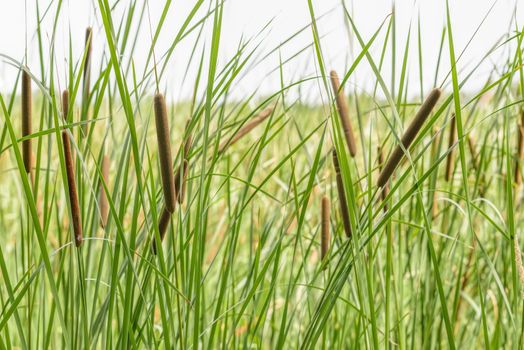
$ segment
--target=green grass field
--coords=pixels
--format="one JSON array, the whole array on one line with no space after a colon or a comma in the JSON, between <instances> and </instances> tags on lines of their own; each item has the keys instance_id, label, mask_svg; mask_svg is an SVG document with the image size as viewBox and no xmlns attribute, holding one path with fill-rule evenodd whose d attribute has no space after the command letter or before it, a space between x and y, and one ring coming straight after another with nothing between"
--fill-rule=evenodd
<instances>
[{"instance_id":1,"label":"green grass field","mask_svg":"<svg viewBox=\"0 0 524 350\"><path fill-rule=\"evenodd\" d=\"M302 35L309 36L309 44L296 52L296 58L309 52L315 73L293 78L284 75L286 66L294 64L294 56L278 58L281 87L266 95L254 89L238 100L237 81L270 57L279 57L280 47L263 47L260 37L242 39L233 55L221 56L224 2L197 0L185 21L174 26L162 15L158 21L148 21L147 2L97 0L93 31L81 52L70 50L65 60L54 53L56 27L44 36L39 26L25 33L39 49L31 54L39 64L0 53L5 68L18 74L11 89L0 93L0 349L129 348L194 349L353 349L524 348L524 270L521 253L524 230L522 168L524 157L524 74L522 42L524 34L517 20L493 48L468 66L459 64L463 48L455 47L450 8L443 2L448 17L443 25L435 74L415 86L408 86L411 60L423 71L421 23L417 22L408 33L396 32L393 12L371 36L361 34L348 8L335 7L353 35L355 56L344 71L338 71L342 87L334 91L317 24L323 14L315 13L315 1L303 1L310 13L310 23L282 41L284 45ZM169 65L187 65L189 98L167 103L167 127L158 127L154 106L155 95L179 96L167 89ZM443 93L407 149L400 141L429 93L427 80ZM386 163L397 146L403 157L388 181L388 193L376 185L380 173L379 148ZM135 68L134 60L139 26L152 38L144 70ZM374 90L356 93L348 82L362 65L371 68ZM351 155L335 95L348 106L357 154ZM64 14L61 0L36 10L35 18L56 24ZM160 162L158 132L167 131L171 158ZM176 177L176 206L173 213L164 212L171 194L164 182ZM190 42L189 62L175 59L179 45ZM489 72L478 70L498 54L505 60ZM322 223L330 232L325 259L321 256ZM154 49L160 34L170 37L168 50ZM321 198L328 197L330 215L322 221ZM480 79L482 88L464 92L464 84ZM383 67L391 61L396 67L392 77L383 75ZM340 170L338 185L332 155L336 149ZM74 223L79 223L83 238L75 241ZM32 100L23 89L24 76L32 91ZM351 236L345 234L344 216L348 219ZM235 142L247 125L254 127ZM166 1L163 14L176 4ZM70 143L71 159L63 143ZM408 57L414 46L418 57ZM55 78L66 71L66 81ZM340 210L343 196L346 210Z\"/></svg>"}]
</instances>

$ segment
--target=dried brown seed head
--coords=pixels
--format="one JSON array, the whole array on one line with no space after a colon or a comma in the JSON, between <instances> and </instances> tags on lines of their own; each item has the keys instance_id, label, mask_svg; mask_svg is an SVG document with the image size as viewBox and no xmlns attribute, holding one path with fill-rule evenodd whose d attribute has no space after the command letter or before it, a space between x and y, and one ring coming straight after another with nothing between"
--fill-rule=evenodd
<instances>
[{"instance_id":1,"label":"dried brown seed head","mask_svg":"<svg viewBox=\"0 0 524 350\"><path fill-rule=\"evenodd\" d=\"M345 137L351 156L354 157L356 156L356 143L354 134L351 122L349 116L349 111L346 100L344 94L343 89L341 89L338 74L333 70L330 74L331 81L333 92L335 95L335 99L339 116L341 121Z\"/></svg>"},{"instance_id":2,"label":"dried brown seed head","mask_svg":"<svg viewBox=\"0 0 524 350\"><path fill-rule=\"evenodd\" d=\"M157 93L154 98L154 106L156 126L158 149L164 197L167 210L172 214L175 210L176 202L175 189L170 142L170 137L166 106L163 94Z\"/></svg>"}]
</instances>

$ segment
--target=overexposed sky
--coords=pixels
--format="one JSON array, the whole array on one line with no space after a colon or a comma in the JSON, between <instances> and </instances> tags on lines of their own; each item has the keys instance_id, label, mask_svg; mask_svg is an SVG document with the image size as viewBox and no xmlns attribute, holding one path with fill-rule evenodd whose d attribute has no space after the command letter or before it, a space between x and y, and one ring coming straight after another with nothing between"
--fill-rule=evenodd
<instances>
[{"instance_id":1,"label":"overexposed sky","mask_svg":"<svg viewBox=\"0 0 524 350\"><path fill-rule=\"evenodd\" d=\"M219 64L223 65L235 54L241 39L254 38L250 47L260 44L259 58L311 22L307 0L226 0L225 5ZM450 0L456 56L463 50L481 23L480 28L460 60L459 67L466 72L473 67L495 42L524 24L524 0ZM425 92L433 86L440 39L445 20L445 0L397 0L395 7L397 18L397 59L395 68L398 76L410 25L412 29L408 57L408 92L413 95L419 94L418 43L418 22L420 17L422 44L424 88ZM57 0L0 0L1 7L0 20L0 53L21 61L27 49L29 67L37 77L41 77L37 52L36 25L36 2L38 1L41 14L46 13L41 25L45 51L48 56ZM85 28L91 25L94 29L94 56L100 58L105 48L103 27L96 0L64 0L58 23L55 57L55 67L58 73L58 84L65 86L64 78L68 68L68 51L70 39L75 60L79 60L82 54ZM350 65L361 49L352 32L347 30L341 0L311 0L316 16L325 15L318 21L322 48L327 69L335 68L342 74ZM306 29L256 66L249 69L249 73L235 84L234 96L250 95L255 89L261 94L273 92L281 86L279 72L275 71L280 59L285 60L312 43L312 30ZM177 46L160 83L172 99L179 100L191 95L193 86L192 81L201 55L202 44L191 61L190 56L197 34L187 37ZM347 5L361 35L367 42L392 11L392 0L345 0ZM148 0L146 18L140 28L133 28L133 33L140 29L137 47L132 59L139 76L143 71L154 30L166 1ZM155 49L156 56L160 57L170 45L194 3L187 0L172 1L165 24ZM286 83L317 74L314 49L310 47L283 67L283 72ZM502 66L508 54L508 47L502 47L482 66L467 88L474 89L482 85L494 66ZM347 88L362 91L371 91L376 83L368 62L362 62L351 78ZM17 71L3 60L0 64L0 91L8 91ZM372 57L378 64L386 29L385 25L371 50ZM384 80L390 85L392 66L391 53L388 49L383 71ZM448 54L446 45L437 84L442 83L449 69ZM127 9L128 0L120 0L113 14L115 26ZM318 83L304 84L303 94L314 96L319 93ZM201 43L210 43L211 35L207 25ZM201 18L208 6L207 1L195 18ZM142 8L143 0L137 0L137 12ZM186 70L190 72L183 82Z\"/></svg>"}]
</instances>

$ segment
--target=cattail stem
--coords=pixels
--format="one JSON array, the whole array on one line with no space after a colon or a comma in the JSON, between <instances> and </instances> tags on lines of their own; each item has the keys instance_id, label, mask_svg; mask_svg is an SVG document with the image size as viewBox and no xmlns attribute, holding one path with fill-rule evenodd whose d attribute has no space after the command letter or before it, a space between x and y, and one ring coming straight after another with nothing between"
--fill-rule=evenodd
<instances>
[{"instance_id":1,"label":"cattail stem","mask_svg":"<svg viewBox=\"0 0 524 350\"><path fill-rule=\"evenodd\" d=\"M235 133L231 139L224 142L219 146L219 153L223 153L227 149L260 124L266 119L273 113L273 107L268 107L260 112L257 116L254 117L239 130Z\"/></svg>"},{"instance_id":2,"label":"cattail stem","mask_svg":"<svg viewBox=\"0 0 524 350\"><path fill-rule=\"evenodd\" d=\"M341 213L342 218L345 232L347 237L349 238L352 236L352 232L350 223L349 214L348 204L346 198L343 182L341 174L337 155L336 150L333 150L333 162L335 170L336 176L336 181L339 200Z\"/></svg>"},{"instance_id":3,"label":"cattail stem","mask_svg":"<svg viewBox=\"0 0 524 350\"><path fill-rule=\"evenodd\" d=\"M176 201L175 190L175 186L173 174L172 159L170 145L169 127L167 117L167 111L163 94L157 93L154 98L154 105L156 126L158 146L158 150L160 162L161 175L166 208L171 214L175 211Z\"/></svg>"},{"instance_id":4,"label":"cattail stem","mask_svg":"<svg viewBox=\"0 0 524 350\"><path fill-rule=\"evenodd\" d=\"M523 125L519 125L518 130L518 138L517 153L517 157L515 161L514 181L517 187L520 186L520 185L522 181L520 168L522 160L523 160L524 152L524 144L523 140L524 136L524 127Z\"/></svg>"},{"instance_id":5,"label":"cattail stem","mask_svg":"<svg viewBox=\"0 0 524 350\"><path fill-rule=\"evenodd\" d=\"M152 251L155 256L157 253L158 246L161 246L161 242L162 242L166 234L169 223L171 217L171 213L166 209L168 208L164 207L158 222L159 227L160 243L158 244L157 245L156 237L154 237L152 245Z\"/></svg>"},{"instance_id":6,"label":"cattail stem","mask_svg":"<svg viewBox=\"0 0 524 350\"><path fill-rule=\"evenodd\" d=\"M349 115L349 111L344 94L343 88L341 90L338 74L333 70L330 74L331 81L337 107L338 112L342 125L346 142L348 146L351 156L354 157L356 156L356 143L354 134L352 126L350 120Z\"/></svg>"},{"instance_id":7,"label":"cattail stem","mask_svg":"<svg viewBox=\"0 0 524 350\"><path fill-rule=\"evenodd\" d=\"M175 190L177 198L179 204L182 204L184 200L185 194L186 184L186 180L188 172L188 163L187 159L184 159L183 164L179 166L175 175Z\"/></svg>"},{"instance_id":8,"label":"cattail stem","mask_svg":"<svg viewBox=\"0 0 524 350\"><path fill-rule=\"evenodd\" d=\"M321 203L321 258L323 262L327 255L329 249L330 239L330 202L328 196L323 196Z\"/></svg>"},{"instance_id":9,"label":"cattail stem","mask_svg":"<svg viewBox=\"0 0 524 350\"><path fill-rule=\"evenodd\" d=\"M388 209L388 206L386 202L386 198L389 192L389 185L390 184L386 183L383 188L381 192L381 198L384 203L383 209L385 213ZM380 169L381 171L384 165L384 158L382 148L383 147L379 146L377 151L378 155L379 170Z\"/></svg>"},{"instance_id":10,"label":"cattail stem","mask_svg":"<svg viewBox=\"0 0 524 350\"><path fill-rule=\"evenodd\" d=\"M453 171L454 154L454 150L453 147L457 139L456 132L456 121L455 114L453 114L450 121L450 130L448 144L449 154L448 152L446 163L446 168L445 179L447 183L451 180Z\"/></svg>"},{"instance_id":11,"label":"cattail stem","mask_svg":"<svg viewBox=\"0 0 524 350\"><path fill-rule=\"evenodd\" d=\"M102 228L106 227L109 211L108 199L102 182L103 180L107 184L109 183L109 179L110 161L108 156L104 154L101 167L102 177L99 188L100 192L99 202L100 210L100 224Z\"/></svg>"},{"instance_id":12,"label":"cattail stem","mask_svg":"<svg viewBox=\"0 0 524 350\"><path fill-rule=\"evenodd\" d=\"M411 144L420 130L423 124L430 114L437 102L441 94L441 89L433 89L422 105L415 117L402 136L401 141L402 147L400 144L396 146L382 171L379 176L377 183L378 187L383 187L390 178L400 161L404 155L404 149L408 149Z\"/></svg>"},{"instance_id":13,"label":"cattail stem","mask_svg":"<svg viewBox=\"0 0 524 350\"><path fill-rule=\"evenodd\" d=\"M77 247L81 246L83 240L82 235L82 229L80 209L78 199L77 189L75 181L74 167L70 143L68 136L66 131L62 131L62 136L63 146L65 161L66 171L71 211L71 215L73 224L73 229L76 248Z\"/></svg>"},{"instance_id":14,"label":"cattail stem","mask_svg":"<svg viewBox=\"0 0 524 350\"><path fill-rule=\"evenodd\" d=\"M32 130L32 101L31 82L31 78L29 74L26 70L27 68L22 71L22 91L21 95L22 109L22 136L25 137L31 134ZM27 173L30 173L32 168L32 139L28 139L23 141L22 148L23 160L25 169Z\"/></svg>"}]
</instances>

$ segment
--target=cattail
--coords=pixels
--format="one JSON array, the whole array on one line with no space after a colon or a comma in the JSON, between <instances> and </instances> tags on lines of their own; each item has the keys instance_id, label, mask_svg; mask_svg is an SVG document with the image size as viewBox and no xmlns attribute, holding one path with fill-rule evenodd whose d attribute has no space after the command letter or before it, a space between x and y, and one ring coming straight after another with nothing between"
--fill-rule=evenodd
<instances>
[{"instance_id":1,"label":"cattail","mask_svg":"<svg viewBox=\"0 0 524 350\"><path fill-rule=\"evenodd\" d=\"M163 94L157 93L154 98L154 105L159 156L164 197L166 208L172 214L175 210L176 201L175 192L175 187L172 164L172 160L169 137L169 127L167 117L167 111Z\"/></svg>"},{"instance_id":2,"label":"cattail","mask_svg":"<svg viewBox=\"0 0 524 350\"><path fill-rule=\"evenodd\" d=\"M159 228L158 226L160 238L160 245L164 238L168 227L171 216L171 214L168 209L164 207L158 222ZM155 237L153 240L152 246L152 250L153 254L157 255L157 242Z\"/></svg>"},{"instance_id":3,"label":"cattail","mask_svg":"<svg viewBox=\"0 0 524 350\"><path fill-rule=\"evenodd\" d=\"M268 107L260 112L257 116L254 117L239 130L231 139L224 142L219 146L219 153L223 153L227 148L231 146L261 123L270 116L273 112L273 107Z\"/></svg>"},{"instance_id":4,"label":"cattail","mask_svg":"<svg viewBox=\"0 0 524 350\"><path fill-rule=\"evenodd\" d=\"M449 152L447 156L446 167L445 179L447 183L451 180L453 169L454 153L453 146L455 143L457 138L456 137L456 121L455 114L453 114L450 121L450 131L448 145Z\"/></svg>"},{"instance_id":5,"label":"cattail","mask_svg":"<svg viewBox=\"0 0 524 350\"><path fill-rule=\"evenodd\" d=\"M67 121L67 119L69 112L69 93L67 89L62 92L62 112L64 121Z\"/></svg>"},{"instance_id":6,"label":"cattail","mask_svg":"<svg viewBox=\"0 0 524 350\"><path fill-rule=\"evenodd\" d=\"M514 181L518 187L521 183L520 164L523 159L524 155L524 120L522 125L521 123L518 127L518 136L517 157L515 162L515 166ZM524 119L524 112L521 112L521 117Z\"/></svg>"},{"instance_id":7,"label":"cattail","mask_svg":"<svg viewBox=\"0 0 524 350\"><path fill-rule=\"evenodd\" d=\"M340 83L339 78L337 73L333 70L330 74L333 91L335 95L336 103L338 112L342 125L344 133L349 150L352 157L355 157L356 153L356 143L351 123L349 117L349 113L343 90L340 87Z\"/></svg>"},{"instance_id":8,"label":"cattail","mask_svg":"<svg viewBox=\"0 0 524 350\"><path fill-rule=\"evenodd\" d=\"M21 96L22 106L22 136L25 137L31 134L32 130L32 102L31 81L31 77L25 68L22 72L22 91ZM32 168L32 143L31 138L23 141L22 147L23 149L23 156L24 166L27 173L30 173Z\"/></svg>"},{"instance_id":9,"label":"cattail","mask_svg":"<svg viewBox=\"0 0 524 350\"><path fill-rule=\"evenodd\" d=\"M179 204L182 204L184 200L186 187L186 180L188 172L188 160L184 159L182 166L179 166L175 175L175 190L177 198Z\"/></svg>"},{"instance_id":10,"label":"cattail","mask_svg":"<svg viewBox=\"0 0 524 350\"><path fill-rule=\"evenodd\" d=\"M62 136L63 146L65 161L66 171L68 186L72 220L73 224L74 238L75 240L75 244L78 248L82 243L82 228L80 210L78 199L77 190L75 180L74 167L72 155L71 148L68 136L66 131L62 131Z\"/></svg>"},{"instance_id":11,"label":"cattail","mask_svg":"<svg viewBox=\"0 0 524 350\"><path fill-rule=\"evenodd\" d=\"M328 196L322 197L321 206L321 259L324 260L327 255L329 249L330 239L330 202Z\"/></svg>"},{"instance_id":12,"label":"cattail","mask_svg":"<svg viewBox=\"0 0 524 350\"><path fill-rule=\"evenodd\" d=\"M342 218L345 232L347 237L350 238L352 235L351 227L349 217L349 211L347 202L342 178L341 174L337 155L336 150L333 150L333 162L335 170L336 176L336 181Z\"/></svg>"},{"instance_id":13,"label":"cattail","mask_svg":"<svg viewBox=\"0 0 524 350\"><path fill-rule=\"evenodd\" d=\"M102 176L102 180L100 183L100 189L99 187L100 193L99 199L100 213L100 224L102 228L106 227L108 216L109 210L109 206L107 197L102 181L104 181L107 185L109 182L109 176L110 164L109 157L106 155L103 156L101 168Z\"/></svg>"},{"instance_id":14,"label":"cattail","mask_svg":"<svg viewBox=\"0 0 524 350\"><path fill-rule=\"evenodd\" d=\"M384 207L383 210L387 212L388 207L386 202L385 201L387 196L389 192L389 186L387 182L381 192L381 198L384 203ZM377 151L378 155L379 170L380 169L381 171L384 165L384 158L382 148L383 147L379 146Z\"/></svg>"},{"instance_id":15,"label":"cattail","mask_svg":"<svg viewBox=\"0 0 524 350\"><path fill-rule=\"evenodd\" d=\"M382 170L378 179L377 184L380 188L384 186L391 176L404 154L403 147L407 150L415 138L420 129L436 104L441 94L441 90L437 88L433 89L422 105L415 117L402 136L401 141L403 148L398 144L392 153L385 166Z\"/></svg>"}]
</instances>

